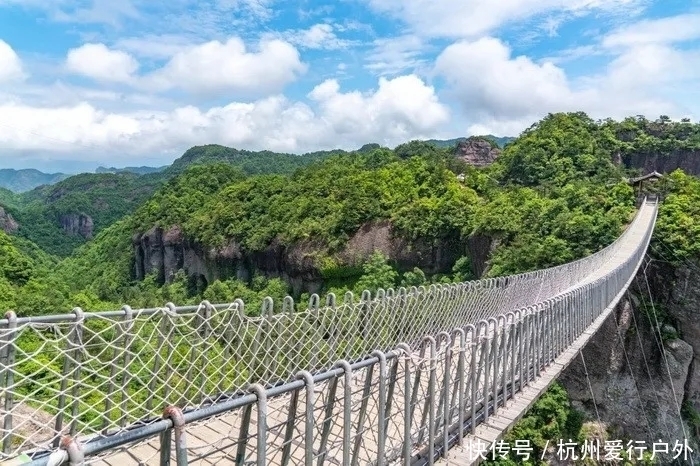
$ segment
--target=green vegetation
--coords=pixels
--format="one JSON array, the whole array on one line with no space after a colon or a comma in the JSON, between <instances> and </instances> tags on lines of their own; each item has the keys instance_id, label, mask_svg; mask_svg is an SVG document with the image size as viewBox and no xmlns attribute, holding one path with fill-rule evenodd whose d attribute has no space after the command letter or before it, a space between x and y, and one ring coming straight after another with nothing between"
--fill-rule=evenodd
<instances>
[{"instance_id":1,"label":"green vegetation","mask_svg":"<svg viewBox=\"0 0 700 466\"><path fill-rule=\"evenodd\" d=\"M20 225L18 235L35 243L50 254L65 257L94 234L102 230L132 211L149 197L160 183L157 179L137 176L133 174L82 174L73 176L54 185L41 187L24 194L14 202L15 209L9 210Z\"/></svg>"},{"instance_id":2,"label":"green vegetation","mask_svg":"<svg viewBox=\"0 0 700 466\"><path fill-rule=\"evenodd\" d=\"M9 210L20 224L19 236L29 239L49 253L66 257L50 275L52 300L42 296L42 312L69 308L75 296L97 308L150 300L140 295L155 296L148 282L133 282L132 236L158 225L166 230L176 225L185 237L209 251L235 243L244 256L263 252L272 243L281 246L305 244L321 277L327 279L326 290L354 287L364 272L358 265L342 263L337 256L360 227L378 222L388 222L395 233L411 243L420 241L457 247L460 260L432 277L411 266L398 270L393 285L473 278L472 263L463 244L474 234L494 238L499 246L489 259L487 274L495 276L547 267L590 254L611 242L631 217L634 199L632 190L623 180L625 173L612 163L620 144L608 123L595 123L582 113L550 115L507 146L496 164L486 169L474 169L454 157L451 149L439 148L427 142L415 141L398 146L394 151L369 144L359 152L318 153L307 156L239 151L214 145L193 147L164 172L139 176L131 173L82 175L24 194L19 200L8 197ZM95 238L86 244L83 237L67 235L60 227L60 218L68 212L89 215L93 221ZM205 288L187 280L188 302L202 299ZM455 176L460 173L466 174L463 183ZM33 289L42 290L41 284L32 282ZM388 266L398 266L389 257Z\"/></svg>"},{"instance_id":3,"label":"green vegetation","mask_svg":"<svg viewBox=\"0 0 700 466\"><path fill-rule=\"evenodd\" d=\"M582 435L583 417L582 413L572 408L565 389L556 381L536 402L525 415L505 436L503 440L511 447L515 445L516 440L527 441L532 449L529 460L523 461L521 457L512 452L504 458L491 458L481 464L496 466L502 466L521 465L532 466L547 465L546 461L541 460L543 453L547 447L554 447L556 452L556 444L552 444L552 440L571 440L576 442L580 445L583 441Z\"/></svg>"},{"instance_id":4,"label":"green vegetation","mask_svg":"<svg viewBox=\"0 0 700 466\"><path fill-rule=\"evenodd\" d=\"M268 151L256 152L236 149L214 144L201 146L196 146L189 149L169 167L164 172L167 176L181 173L188 167L195 164L225 163L239 167L247 175L260 174L270 174L274 173L287 174L291 173L297 169L335 154L347 153L341 150L312 152L302 155L287 154Z\"/></svg>"},{"instance_id":5,"label":"green vegetation","mask_svg":"<svg viewBox=\"0 0 700 466\"><path fill-rule=\"evenodd\" d=\"M700 256L700 179L685 174L678 169L659 182L659 190L664 199L660 207L655 232L654 245L659 249L666 259L679 263L690 258Z\"/></svg>"},{"instance_id":6,"label":"green vegetation","mask_svg":"<svg viewBox=\"0 0 700 466\"><path fill-rule=\"evenodd\" d=\"M167 166L157 167L142 166L138 167L128 167L120 168L110 167L108 168L100 166L95 171L95 173L120 173L124 172L133 173L138 175L142 175L161 172L167 168Z\"/></svg>"},{"instance_id":7,"label":"green vegetation","mask_svg":"<svg viewBox=\"0 0 700 466\"><path fill-rule=\"evenodd\" d=\"M281 154L268 151L258 152L242 151L217 145L196 146L186 152L170 166L153 169L149 167L128 167L124 169L97 169L98 173L76 175L64 180L65 175L56 178L50 183L20 194L0 188L0 205L5 206L21 226L18 235L33 241L48 253L66 258L79 246L126 215L132 213L156 192L159 187L192 166L220 163L239 168L240 172L246 175L275 173L288 174L299 168L342 151L317 152L300 156L289 154ZM82 215L82 221L92 225L77 232L73 226L81 221Z\"/></svg>"},{"instance_id":8,"label":"green vegetation","mask_svg":"<svg viewBox=\"0 0 700 466\"><path fill-rule=\"evenodd\" d=\"M472 138L485 139L492 143L494 146L502 148L506 145L515 140L517 138L511 137L501 137L490 135L481 135L479 136L472 136ZM425 142L439 148L451 148L460 142L469 139L463 137L459 138L445 140L434 140L436 139L426 140Z\"/></svg>"},{"instance_id":9,"label":"green vegetation","mask_svg":"<svg viewBox=\"0 0 700 466\"><path fill-rule=\"evenodd\" d=\"M651 121L642 116L629 117L620 122L609 120L603 121L603 127L609 129L621 143L620 148L624 158L637 154L643 153L666 155L680 151L692 151L700 149L700 124L691 123L688 118L673 122L667 115L661 115L658 119Z\"/></svg>"}]
</instances>

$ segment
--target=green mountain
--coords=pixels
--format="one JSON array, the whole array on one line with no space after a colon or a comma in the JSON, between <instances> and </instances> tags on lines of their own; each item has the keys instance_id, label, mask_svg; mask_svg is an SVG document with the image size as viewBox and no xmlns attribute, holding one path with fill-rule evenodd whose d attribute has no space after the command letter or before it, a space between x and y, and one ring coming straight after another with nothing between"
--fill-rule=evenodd
<instances>
[{"instance_id":1,"label":"green mountain","mask_svg":"<svg viewBox=\"0 0 700 466\"><path fill-rule=\"evenodd\" d=\"M49 253L62 257L70 255L75 248L89 240L119 219L132 212L152 195L156 189L191 166L222 163L239 168L241 172L247 175L269 173L288 174L299 168L341 151L320 152L302 155L282 154L268 151L258 152L243 151L218 145L195 146L188 150L170 166L158 168L145 167L117 169L116 173L102 167L102 173L85 173L69 177L53 185L44 185L23 193L16 193L0 188L0 202L20 225L17 235L32 241Z\"/></svg>"},{"instance_id":2,"label":"green mountain","mask_svg":"<svg viewBox=\"0 0 700 466\"><path fill-rule=\"evenodd\" d=\"M209 145L195 146L187 150L182 156L177 159L163 172L166 176L181 173L188 167L195 164L224 163L238 167L245 173L250 175L257 174L268 174L272 173L283 174L291 173L299 168L333 155L348 153L342 150L323 151L308 153L301 155L263 151L257 152L237 149L214 144Z\"/></svg>"},{"instance_id":3,"label":"green mountain","mask_svg":"<svg viewBox=\"0 0 700 466\"><path fill-rule=\"evenodd\" d=\"M70 176L62 173L44 173L35 169L0 169L0 186L14 192L19 193L28 191L42 185L49 185L54 184Z\"/></svg>"},{"instance_id":4,"label":"green mountain","mask_svg":"<svg viewBox=\"0 0 700 466\"><path fill-rule=\"evenodd\" d=\"M138 300L140 287L179 283L197 300L213 283L239 277L287 276L296 295L312 288L329 289L355 283L362 275L362 267L376 243L402 277L417 268L437 280L478 275L484 272L494 276L555 265L590 253L613 241L630 215L634 200L633 190L623 181L624 169L612 163L617 147L609 144L606 129L580 114L560 114L544 119L537 128L508 145L497 162L485 169L476 169L455 158L451 147L442 149L427 141L414 141L389 149L367 144L358 152L317 155L316 160L285 175L299 156L268 153L262 156L290 162L275 175L266 167L247 166L249 172L257 169L259 174L248 175L242 168L256 160L254 155L218 146L203 146L191 149L175 165L187 166L164 184L134 214L113 225L62 263L61 272L78 289L87 287L97 298L110 301L126 294ZM491 257L483 257L468 248L472 237L498 238L499 246ZM545 152L551 138L557 138L558 150ZM567 128L567 137L559 137L562 128ZM457 180L460 173L466 174L464 183ZM232 161L246 162L232 168Z\"/></svg>"},{"instance_id":5,"label":"green mountain","mask_svg":"<svg viewBox=\"0 0 700 466\"><path fill-rule=\"evenodd\" d=\"M70 177L51 186L43 186L17 196L12 203L6 203L11 213L20 226L17 235L33 242L49 253L60 256L67 256L78 246L91 238L97 233L120 218L130 213L148 198L162 183L161 179L126 173L81 174Z\"/></svg>"}]
</instances>

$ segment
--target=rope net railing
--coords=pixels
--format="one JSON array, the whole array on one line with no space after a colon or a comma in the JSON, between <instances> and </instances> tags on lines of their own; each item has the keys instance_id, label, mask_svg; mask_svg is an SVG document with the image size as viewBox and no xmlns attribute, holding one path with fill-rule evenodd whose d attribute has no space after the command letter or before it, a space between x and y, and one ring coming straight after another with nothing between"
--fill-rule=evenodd
<instances>
[{"instance_id":1,"label":"rope net railing","mask_svg":"<svg viewBox=\"0 0 700 466\"><path fill-rule=\"evenodd\" d=\"M527 308L570 292L595 274L628 244L630 235L638 234L639 213L628 229L612 244L590 257L552 268L513 276L447 285L380 291L373 297L366 290L358 300L349 291L340 302L330 293L324 306L314 294L306 308L298 311L292 299L287 296L277 310L271 297L263 300L260 316L249 316L242 300L216 306L205 301L197 306L175 307L172 303L157 309L132 309L127 306L116 312L85 312L77 307L71 314L17 318L11 313L0 321L0 396L2 457L10 457L27 450L57 446L62 435L78 435L83 439L125 431L161 418L164 406L175 405L185 410L204 407L243 393L252 382L268 388L294 380L300 370L316 374L331 368L336 361L358 362L374 351L389 352L402 342L419 354L426 335L436 335L506 313Z\"/></svg>"}]
</instances>

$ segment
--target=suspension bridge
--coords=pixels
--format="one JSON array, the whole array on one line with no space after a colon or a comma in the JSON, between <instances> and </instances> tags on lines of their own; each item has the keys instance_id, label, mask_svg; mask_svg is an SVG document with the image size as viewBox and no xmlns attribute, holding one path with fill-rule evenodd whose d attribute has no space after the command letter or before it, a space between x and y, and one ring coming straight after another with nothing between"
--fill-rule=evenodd
<instances>
[{"instance_id":1,"label":"suspension bridge","mask_svg":"<svg viewBox=\"0 0 700 466\"><path fill-rule=\"evenodd\" d=\"M266 297L260 309L248 309L243 302L178 307L169 303L164 308L90 312L77 308L69 314L19 317L10 312L0 322L0 394L2 465L165 465L169 464L302 465L375 465L470 464L478 460L473 444L487 448L505 434L583 348L627 290L646 254L657 214L657 199L645 199L632 222L618 239L602 250L575 262L519 275L447 285L380 290L373 296L367 290L358 298L349 292L341 298L329 293L324 304L316 294L300 309L289 297L278 303Z\"/></svg>"}]
</instances>

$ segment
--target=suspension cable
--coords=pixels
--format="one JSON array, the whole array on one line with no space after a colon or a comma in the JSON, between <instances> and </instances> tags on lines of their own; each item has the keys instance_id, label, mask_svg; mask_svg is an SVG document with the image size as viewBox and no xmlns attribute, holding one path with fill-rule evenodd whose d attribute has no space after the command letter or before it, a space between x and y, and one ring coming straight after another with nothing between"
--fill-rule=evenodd
<instances>
[{"instance_id":1,"label":"suspension cable","mask_svg":"<svg viewBox=\"0 0 700 466\"><path fill-rule=\"evenodd\" d=\"M582 350L579 350L579 354L581 358L587 382L592 399L594 406L595 411L599 426L602 426L602 423L594 393L592 387L584 356Z\"/></svg>"},{"instance_id":2,"label":"suspension cable","mask_svg":"<svg viewBox=\"0 0 700 466\"><path fill-rule=\"evenodd\" d=\"M637 323L635 313L633 308L631 315L637 338L648 377L651 384L653 387L653 381L650 369L641 338L639 327ZM669 439L671 438L671 434L666 415L664 414L662 417L667 434ZM656 390L652 390L657 403L660 413L661 411L661 406L660 399ZM628 301L631 302L629 290L626 293Z\"/></svg>"},{"instance_id":3,"label":"suspension cable","mask_svg":"<svg viewBox=\"0 0 700 466\"><path fill-rule=\"evenodd\" d=\"M634 383L635 391L647 426L647 430L650 438L653 438L651 424L649 420L648 416L646 412L645 406L642 400L637 381L635 376L625 347L625 343L622 337L619 324L617 321L617 316L613 313L613 318L616 327L617 333L624 356L631 376Z\"/></svg>"},{"instance_id":4,"label":"suspension cable","mask_svg":"<svg viewBox=\"0 0 700 466\"><path fill-rule=\"evenodd\" d=\"M661 344L662 354L669 378L672 392L683 434L685 439L688 439L688 435L686 430L685 423L682 418L681 411L671 373L667 358L665 346L662 339L660 326L653 299L646 271L649 264L651 264L652 259L650 258L649 262L643 269L643 273L652 308L657 330L659 333L659 337ZM689 457L692 465L695 465L691 454Z\"/></svg>"}]
</instances>

